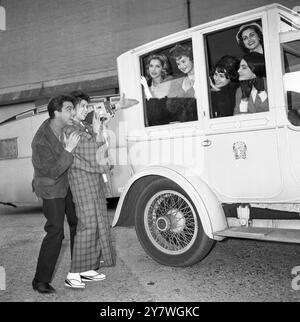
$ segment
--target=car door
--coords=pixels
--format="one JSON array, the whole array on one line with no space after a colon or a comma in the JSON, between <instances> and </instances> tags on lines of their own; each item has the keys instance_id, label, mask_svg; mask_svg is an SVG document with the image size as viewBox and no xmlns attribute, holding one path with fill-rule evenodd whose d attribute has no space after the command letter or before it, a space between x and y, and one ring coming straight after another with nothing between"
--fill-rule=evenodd
<instances>
[{"instance_id":1,"label":"car door","mask_svg":"<svg viewBox=\"0 0 300 322\"><path fill-rule=\"evenodd\" d=\"M256 113L245 113L216 118L212 111L212 100L209 76L202 79L202 84L206 82L206 89L202 90L205 135L205 139L201 143L204 148L204 170L207 180L223 201L261 201L273 198L279 194L282 188L282 181L278 153L277 132L275 112L270 103L268 111ZM243 23L239 23L222 29L201 33L203 44L202 66L206 66L206 75L211 71L216 61L216 52L220 57L228 54L239 58L244 54L239 49L234 36ZM262 19L256 19L252 22L262 25ZM268 67L267 69L267 87L268 85Z\"/></svg>"}]
</instances>

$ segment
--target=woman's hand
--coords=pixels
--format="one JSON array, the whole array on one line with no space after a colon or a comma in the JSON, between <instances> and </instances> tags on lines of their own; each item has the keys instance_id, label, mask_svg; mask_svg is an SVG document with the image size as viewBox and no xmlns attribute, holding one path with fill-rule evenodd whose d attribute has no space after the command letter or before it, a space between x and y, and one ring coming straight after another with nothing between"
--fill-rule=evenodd
<instances>
[{"instance_id":1,"label":"woman's hand","mask_svg":"<svg viewBox=\"0 0 300 322\"><path fill-rule=\"evenodd\" d=\"M220 90L212 81L210 77L209 76L209 80L212 92L213 91L220 91Z\"/></svg>"},{"instance_id":2,"label":"woman's hand","mask_svg":"<svg viewBox=\"0 0 300 322\"><path fill-rule=\"evenodd\" d=\"M145 77L143 76L141 76L140 81L140 82L145 88L148 87L147 81Z\"/></svg>"},{"instance_id":3,"label":"woman's hand","mask_svg":"<svg viewBox=\"0 0 300 322\"><path fill-rule=\"evenodd\" d=\"M143 75L142 77L141 75L140 82L144 88L145 95L147 100L151 99L153 97L148 86L148 84L146 79Z\"/></svg>"}]
</instances>

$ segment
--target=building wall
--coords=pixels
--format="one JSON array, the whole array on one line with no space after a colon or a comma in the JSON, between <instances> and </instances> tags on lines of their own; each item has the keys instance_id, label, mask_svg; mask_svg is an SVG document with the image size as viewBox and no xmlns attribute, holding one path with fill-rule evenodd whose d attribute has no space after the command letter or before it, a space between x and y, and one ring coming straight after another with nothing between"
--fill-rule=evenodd
<instances>
[{"instance_id":1,"label":"building wall","mask_svg":"<svg viewBox=\"0 0 300 322\"><path fill-rule=\"evenodd\" d=\"M82 80L90 80L110 76L116 74L116 57L121 53L143 43L179 30L186 27L184 19L185 12L184 1L180 0L163 1L158 0L23 0L3 0L2 5L6 8L7 22L7 31L0 33L0 68L1 72L0 81L0 93L13 91L22 86L28 89L39 87L43 81L45 86L50 86Z\"/></svg>"},{"instance_id":2,"label":"building wall","mask_svg":"<svg viewBox=\"0 0 300 322\"><path fill-rule=\"evenodd\" d=\"M274 3L278 3L287 7L291 9L295 6L300 5L300 0L224 0L226 1L218 0L191 0L191 8L192 6L191 15L191 21L193 26L210 21L216 19L221 18L238 13L249 10L254 9L266 5Z\"/></svg>"},{"instance_id":3,"label":"building wall","mask_svg":"<svg viewBox=\"0 0 300 322\"><path fill-rule=\"evenodd\" d=\"M32 97L44 89L61 85L94 80L100 80L88 86L103 86L104 80L113 76L112 81L107 81L106 88L113 86L112 83L116 83L116 59L121 53L137 46L155 39L178 31L188 27L187 13L187 0L40 0L2 0L2 4L6 9L7 30L0 33L0 104L4 104L1 95L12 93L6 100L5 104L12 102L17 98L21 101L20 91L35 91ZM274 2L269 0L190 0L191 26L197 25L212 20ZM282 0L281 3L291 8L297 4L298 0Z\"/></svg>"}]
</instances>

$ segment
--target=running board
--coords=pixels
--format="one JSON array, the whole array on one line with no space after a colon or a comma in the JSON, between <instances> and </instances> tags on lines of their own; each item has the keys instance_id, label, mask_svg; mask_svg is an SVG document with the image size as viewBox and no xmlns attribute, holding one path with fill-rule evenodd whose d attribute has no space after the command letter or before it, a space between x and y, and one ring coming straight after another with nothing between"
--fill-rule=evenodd
<instances>
[{"instance_id":1,"label":"running board","mask_svg":"<svg viewBox=\"0 0 300 322\"><path fill-rule=\"evenodd\" d=\"M232 237L249 239L253 239L269 241L274 241L292 243L300 243L300 230L292 229L286 229L266 228L244 227L233 227L221 231L215 232L214 235L224 237Z\"/></svg>"}]
</instances>

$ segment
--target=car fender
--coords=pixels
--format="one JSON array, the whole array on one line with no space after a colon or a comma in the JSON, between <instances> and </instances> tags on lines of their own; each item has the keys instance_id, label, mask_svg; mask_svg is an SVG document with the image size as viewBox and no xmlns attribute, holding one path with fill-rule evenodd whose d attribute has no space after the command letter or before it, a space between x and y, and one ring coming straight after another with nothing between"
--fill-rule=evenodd
<instances>
[{"instance_id":1,"label":"car fender","mask_svg":"<svg viewBox=\"0 0 300 322\"><path fill-rule=\"evenodd\" d=\"M146 184L144 180L153 180L156 176L160 176L169 179L177 184L189 195L195 206L199 215L204 231L209 238L221 240L223 238L216 237L213 233L227 228L226 218L221 203L216 196L216 195L204 181L198 175L194 175L184 167L176 166L150 166L134 174L130 179L124 188L123 192L120 197L112 224L113 227L119 225L121 217L126 215L129 223L124 226L130 226L134 224L134 211L130 211L135 207L132 207L132 201L129 196L133 194L136 200L136 195L140 190L134 190L135 185L139 189L138 182Z\"/></svg>"}]
</instances>

